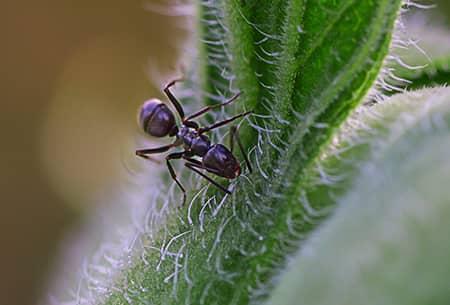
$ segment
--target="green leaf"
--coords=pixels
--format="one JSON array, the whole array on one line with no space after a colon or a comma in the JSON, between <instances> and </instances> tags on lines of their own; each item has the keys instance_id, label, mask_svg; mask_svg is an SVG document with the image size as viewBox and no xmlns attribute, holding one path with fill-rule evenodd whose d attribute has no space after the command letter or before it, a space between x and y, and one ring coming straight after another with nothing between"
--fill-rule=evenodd
<instances>
[{"instance_id":1,"label":"green leaf","mask_svg":"<svg viewBox=\"0 0 450 305\"><path fill-rule=\"evenodd\" d=\"M385 103L369 108L355 118L360 128L344 128L340 137L339 151L346 150L346 158L340 159L341 163L350 161L353 165L360 164L361 175L351 175L352 186L347 195L339 200L339 206L332 217L310 237L302 249L290 262L268 304L309 304L313 305L326 304L448 304L450 297L448 286L450 246L448 239L450 232L450 191L448 187L450 174L450 88L419 91L395 96ZM360 148L365 145L364 154ZM335 154L334 148L329 154Z\"/></svg>"},{"instance_id":2,"label":"green leaf","mask_svg":"<svg viewBox=\"0 0 450 305\"><path fill-rule=\"evenodd\" d=\"M203 185L198 192L190 192L188 205L178 208L178 197L169 196L160 202L153 202L144 233L138 237L139 245L131 263L125 264L123 275L109 291L104 304L142 303L147 304L238 304L260 303L269 296L278 268L284 264L288 255L299 248L302 240L329 213L321 208L334 202L310 202L303 196L306 190L329 181L319 181L312 185L306 174L312 171L322 149L330 140L334 132L364 97L376 79L389 48L394 25L400 6L401 0L357 1L353 0L287 1L206 1L201 3L202 28L200 33L203 43L199 71L206 104L220 101L238 91L242 91L242 97L233 110L253 109L256 115L248 120L251 124L243 124L241 129L245 146L251 148L250 154L255 170L253 174L245 173L232 186L236 188L231 196L224 196L221 192ZM220 112L213 115L217 118L221 117Z\"/></svg>"}]
</instances>

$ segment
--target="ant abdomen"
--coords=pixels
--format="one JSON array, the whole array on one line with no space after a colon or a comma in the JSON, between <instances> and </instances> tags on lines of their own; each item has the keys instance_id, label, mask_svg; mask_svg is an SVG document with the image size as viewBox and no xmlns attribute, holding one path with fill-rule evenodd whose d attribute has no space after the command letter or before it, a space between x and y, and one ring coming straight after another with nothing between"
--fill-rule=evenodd
<instances>
[{"instance_id":1,"label":"ant abdomen","mask_svg":"<svg viewBox=\"0 0 450 305\"><path fill-rule=\"evenodd\" d=\"M139 116L139 121L141 126L145 132L155 137L164 137L174 132L174 128L176 128L176 123L175 118L173 114L169 108L163 103L157 99L151 99L145 102L141 108Z\"/></svg>"},{"instance_id":2,"label":"ant abdomen","mask_svg":"<svg viewBox=\"0 0 450 305\"><path fill-rule=\"evenodd\" d=\"M216 175L230 179L233 179L239 176L241 172L241 169L239 163L231 152L224 146L220 144L216 144L211 147L203 158L203 165L209 169L214 171Z\"/></svg>"}]
</instances>

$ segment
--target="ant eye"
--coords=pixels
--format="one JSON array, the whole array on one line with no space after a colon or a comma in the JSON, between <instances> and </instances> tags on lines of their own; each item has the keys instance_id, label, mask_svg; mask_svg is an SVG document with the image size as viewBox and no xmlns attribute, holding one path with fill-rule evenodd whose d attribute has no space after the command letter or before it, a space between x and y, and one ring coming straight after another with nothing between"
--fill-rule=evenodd
<instances>
[{"instance_id":1,"label":"ant eye","mask_svg":"<svg viewBox=\"0 0 450 305\"><path fill-rule=\"evenodd\" d=\"M168 135L172 130L175 126L175 119L173 114L169 108L164 104L157 99L151 99L144 103L140 110L139 119L140 126L144 129L145 132L153 136L158 137L163 137Z\"/></svg>"}]
</instances>

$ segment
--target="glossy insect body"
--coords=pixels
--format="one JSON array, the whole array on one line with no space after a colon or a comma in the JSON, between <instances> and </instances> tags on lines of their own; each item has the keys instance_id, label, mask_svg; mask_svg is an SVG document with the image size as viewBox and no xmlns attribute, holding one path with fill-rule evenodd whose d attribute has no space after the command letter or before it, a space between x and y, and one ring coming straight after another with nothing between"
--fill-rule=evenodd
<instances>
[{"instance_id":1,"label":"glossy insect body","mask_svg":"<svg viewBox=\"0 0 450 305\"><path fill-rule=\"evenodd\" d=\"M171 111L167 106L156 99L151 99L142 106L141 111L139 117L140 123L145 132L155 137L164 137L175 132L176 124L174 115Z\"/></svg>"},{"instance_id":2,"label":"glossy insect body","mask_svg":"<svg viewBox=\"0 0 450 305\"><path fill-rule=\"evenodd\" d=\"M209 138L205 135L201 135L194 129L185 126L177 133L177 137L183 144L184 148L186 152L191 152L193 155L203 157L207 152L210 148L211 144Z\"/></svg>"},{"instance_id":3,"label":"glossy insect body","mask_svg":"<svg viewBox=\"0 0 450 305\"><path fill-rule=\"evenodd\" d=\"M233 179L238 177L241 173L241 169L239 163L231 152L224 146L220 144L216 144L211 147L203 158L203 165L207 168L216 170L216 174L222 177L229 179Z\"/></svg>"},{"instance_id":4,"label":"glossy insect body","mask_svg":"<svg viewBox=\"0 0 450 305\"><path fill-rule=\"evenodd\" d=\"M187 196L184 188L178 179L170 161L174 159L184 159L186 167L195 172L226 193L231 193L228 189L219 184L201 171L204 170L215 175L229 179L237 178L241 173L241 168L238 161L233 154L233 149L234 143L236 140L248 167L251 172L250 163L246 156L238 135L237 129L233 126L230 132L230 142L231 150L220 144L212 144L209 138L204 134L212 130L226 125L237 119L246 116L252 112L248 112L242 113L233 117L206 127L200 127L193 119L202 115L216 107L225 106L231 103L238 98L239 93L226 102L218 105L206 107L186 117L183 108L170 91L169 88L177 82L173 81L165 87L164 91L175 108L180 117L182 123L179 128L176 124L175 117L171 111L167 106L156 99L152 99L148 101L142 106L139 117L140 124L146 133L156 137L175 137L175 141L171 144L157 148L137 150L136 155L147 159L154 160L148 155L165 152L176 147L183 147L184 151L169 154L166 158L166 163L171 176L183 192L183 204Z\"/></svg>"}]
</instances>

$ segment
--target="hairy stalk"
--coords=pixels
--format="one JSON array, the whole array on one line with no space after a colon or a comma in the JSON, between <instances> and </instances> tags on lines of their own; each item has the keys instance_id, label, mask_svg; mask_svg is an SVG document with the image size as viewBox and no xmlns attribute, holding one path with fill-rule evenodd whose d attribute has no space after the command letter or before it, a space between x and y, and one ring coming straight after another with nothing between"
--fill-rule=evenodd
<instances>
[{"instance_id":1,"label":"hairy stalk","mask_svg":"<svg viewBox=\"0 0 450 305\"><path fill-rule=\"evenodd\" d=\"M292 260L287 271L282 277L268 304L317 304L422 304L432 300L434 304L447 304L449 299L448 289L444 283L450 274L448 259L450 248L447 241L450 224L449 190L446 184L450 177L450 159L448 153L450 146L450 88L441 88L413 92L393 97L384 104L367 108L344 127L338 137L339 143L328 151L324 157L331 170L347 174L345 181L352 184L347 195L341 198L334 216L312 235L297 256Z\"/></svg>"}]
</instances>

